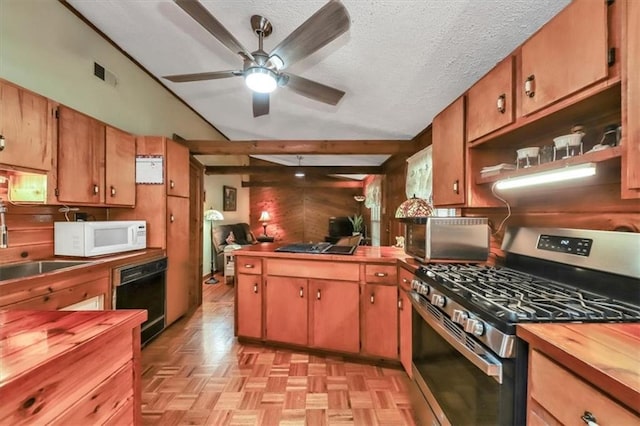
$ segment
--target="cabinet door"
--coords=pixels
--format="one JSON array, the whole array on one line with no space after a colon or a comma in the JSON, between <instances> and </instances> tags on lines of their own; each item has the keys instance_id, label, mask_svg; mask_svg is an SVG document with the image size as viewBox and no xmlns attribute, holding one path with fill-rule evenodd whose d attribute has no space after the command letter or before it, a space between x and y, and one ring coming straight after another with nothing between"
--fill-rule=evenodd
<instances>
[{"instance_id":1,"label":"cabinet door","mask_svg":"<svg viewBox=\"0 0 640 426\"><path fill-rule=\"evenodd\" d=\"M247 337L258 338L262 338L262 279L260 275L238 274L236 282L237 318L237 335Z\"/></svg>"},{"instance_id":2,"label":"cabinet door","mask_svg":"<svg viewBox=\"0 0 640 426\"><path fill-rule=\"evenodd\" d=\"M465 153L464 130L464 98L461 97L435 117L432 125L433 143L433 200L435 205L442 206L460 204L465 204Z\"/></svg>"},{"instance_id":3,"label":"cabinet door","mask_svg":"<svg viewBox=\"0 0 640 426\"><path fill-rule=\"evenodd\" d=\"M630 1L626 3L627 11L623 15L624 22L623 27L623 39L626 44L624 55L623 80L623 89L622 93L623 105L623 141L622 145L624 152L622 156L622 198L640 198L640 119L640 80L638 76L640 72L640 3L636 1Z\"/></svg>"},{"instance_id":4,"label":"cabinet door","mask_svg":"<svg viewBox=\"0 0 640 426\"><path fill-rule=\"evenodd\" d=\"M509 56L469 89L467 94L466 127L467 143L472 141L514 122L513 81L513 57Z\"/></svg>"},{"instance_id":5,"label":"cabinet door","mask_svg":"<svg viewBox=\"0 0 640 426\"><path fill-rule=\"evenodd\" d=\"M105 178L106 204L134 206L136 193L135 182L135 157L136 153L135 136L114 128L107 126L105 138L105 149L106 165Z\"/></svg>"},{"instance_id":6,"label":"cabinet door","mask_svg":"<svg viewBox=\"0 0 640 426\"><path fill-rule=\"evenodd\" d=\"M522 45L521 52L522 71L519 91L522 95L522 115L525 116L553 103L607 77L608 72L607 53L607 6L605 1L575 0L548 23L537 33ZM525 84L531 79L529 91L525 92Z\"/></svg>"},{"instance_id":7,"label":"cabinet door","mask_svg":"<svg viewBox=\"0 0 640 426\"><path fill-rule=\"evenodd\" d=\"M189 197L189 153L188 148L174 141L168 139L166 147L167 155L167 180L166 184L167 190L167 195Z\"/></svg>"},{"instance_id":8,"label":"cabinet door","mask_svg":"<svg viewBox=\"0 0 640 426\"><path fill-rule=\"evenodd\" d=\"M412 370L411 366L412 362L412 307L407 292L401 289L399 291L399 343L400 360L409 377L412 377Z\"/></svg>"},{"instance_id":9,"label":"cabinet door","mask_svg":"<svg viewBox=\"0 0 640 426\"><path fill-rule=\"evenodd\" d=\"M267 340L307 346L308 342L308 284L306 279L285 277L276 277L270 276L265 283L266 335Z\"/></svg>"},{"instance_id":10,"label":"cabinet door","mask_svg":"<svg viewBox=\"0 0 640 426\"><path fill-rule=\"evenodd\" d=\"M310 313L310 329L312 333L312 339L311 346L319 348L357 353L359 349L360 340L359 325L359 284L355 282L349 282L314 280L310 280L309 284L312 309Z\"/></svg>"},{"instance_id":11,"label":"cabinet door","mask_svg":"<svg viewBox=\"0 0 640 426\"><path fill-rule=\"evenodd\" d=\"M4 136L5 144L4 148L0 152L0 163L15 166L47 171L51 169L52 163L52 145L50 129L52 114L48 99L0 80L0 135Z\"/></svg>"},{"instance_id":12,"label":"cabinet door","mask_svg":"<svg viewBox=\"0 0 640 426\"><path fill-rule=\"evenodd\" d=\"M168 325L172 323L187 312L189 296L189 269L189 199L179 197L167 197L167 253L168 259L167 282L166 320Z\"/></svg>"},{"instance_id":13,"label":"cabinet door","mask_svg":"<svg viewBox=\"0 0 640 426\"><path fill-rule=\"evenodd\" d=\"M104 203L105 130L105 126L101 123L94 119L64 106L59 106L58 135L58 176L57 181L58 201L74 203L100 204Z\"/></svg>"},{"instance_id":14,"label":"cabinet door","mask_svg":"<svg viewBox=\"0 0 640 426\"><path fill-rule=\"evenodd\" d=\"M397 286L393 285L366 284L364 292L362 296L362 308L363 318L362 331L363 335L362 344L362 352L368 355L373 355L393 359L398 359L398 329Z\"/></svg>"}]
</instances>

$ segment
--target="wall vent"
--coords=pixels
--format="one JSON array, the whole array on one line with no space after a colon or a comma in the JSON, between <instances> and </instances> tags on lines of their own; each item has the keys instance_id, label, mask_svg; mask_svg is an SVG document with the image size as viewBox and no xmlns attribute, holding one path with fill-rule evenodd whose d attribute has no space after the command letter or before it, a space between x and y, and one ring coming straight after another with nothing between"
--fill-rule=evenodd
<instances>
[{"instance_id":1,"label":"wall vent","mask_svg":"<svg viewBox=\"0 0 640 426\"><path fill-rule=\"evenodd\" d=\"M108 84L115 87L118 82L116 75L101 65L94 61L94 75Z\"/></svg>"}]
</instances>

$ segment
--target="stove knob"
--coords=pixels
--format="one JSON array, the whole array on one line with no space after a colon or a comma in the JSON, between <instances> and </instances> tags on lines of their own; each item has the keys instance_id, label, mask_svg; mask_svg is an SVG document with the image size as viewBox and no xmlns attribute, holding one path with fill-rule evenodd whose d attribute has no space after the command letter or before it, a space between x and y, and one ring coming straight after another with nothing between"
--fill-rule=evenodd
<instances>
[{"instance_id":1,"label":"stove knob","mask_svg":"<svg viewBox=\"0 0 640 426\"><path fill-rule=\"evenodd\" d=\"M435 278L436 277L435 273L429 270L427 270L426 273L427 276L431 278Z\"/></svg>"},{"instance_id":2,"label":"stove knob","mask_svg":"<svg viewBox=\"0 0 640 426\"><path fill-rule=\"evenodd\" d=\"M464 326L465 321L468 319L468 313L462 310L454 309L453 312L452 318L453 322L454 322L460 325Z\"/></svg>"},{"instance_id":3,"label":"stove knob","mask_svg":"<svg viewBox=\"0 0 640 426\"><path fill-rule=\"evenodd\" d=\"M446 299L444 296L437 294L433 294L431 297L431 303L436 306L443 308L445 308L444 307L446 303Z\"/></svg>"},{"instance_id":4,"label":"stove knob","mask_svg":"<svg viewBox=\"0 0 640 426\"><path fill-rule=\"evenodd\" d=\"M465 322L464 323L464 328L465 332L473 334L477 336L480 336L484 334L484 325L482 321L477 319L467 318Z\"/></svg>"}]
</instances>

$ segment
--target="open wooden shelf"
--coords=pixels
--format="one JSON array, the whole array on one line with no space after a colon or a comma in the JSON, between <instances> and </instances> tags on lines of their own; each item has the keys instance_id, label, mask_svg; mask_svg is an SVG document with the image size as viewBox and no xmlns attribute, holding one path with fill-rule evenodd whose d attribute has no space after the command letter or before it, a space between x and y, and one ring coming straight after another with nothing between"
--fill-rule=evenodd
<instances>
[{"instance_id":1,"label":"open wooden shelf","mask_svg":"<svg viewBox=\"0 0 640 426\"><path fill-rule=\"evenodd\" d=\"M483 177L478 173L475 180L475 184L479 185L492 183L503 179L521 176L525 176L530 174L558 169L568 166L582 164L591 162L594 163L603 163L612 162L620 159L622 152L622 147L619 146L599 151L587 153L566 159L551 162L532 167L499 173L491 176Z\"/></svg>"}]
</instances>

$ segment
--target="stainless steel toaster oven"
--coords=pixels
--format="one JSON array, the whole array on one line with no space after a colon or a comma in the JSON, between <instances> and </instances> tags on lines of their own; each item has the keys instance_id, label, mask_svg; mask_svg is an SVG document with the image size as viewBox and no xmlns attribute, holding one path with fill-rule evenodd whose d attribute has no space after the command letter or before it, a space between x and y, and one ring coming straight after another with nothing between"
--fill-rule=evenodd
<instances>
[{"instance_id":1,"label":"stainless steel toaster oven","mask_svg":"<svg viewBox=\"0 0 640 426\"><path fill-rule=\"evenodd\" d=\"M426 262L434 260L461 260L473 262L475 261L482 262L487 260L489 252L489 227L487 218L447 217L426 217L406 219L405 246L405 252L409 255L422 262Z\"/></svg>"}]
</instances>

